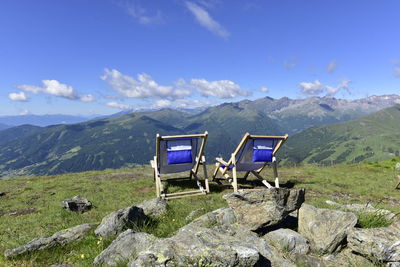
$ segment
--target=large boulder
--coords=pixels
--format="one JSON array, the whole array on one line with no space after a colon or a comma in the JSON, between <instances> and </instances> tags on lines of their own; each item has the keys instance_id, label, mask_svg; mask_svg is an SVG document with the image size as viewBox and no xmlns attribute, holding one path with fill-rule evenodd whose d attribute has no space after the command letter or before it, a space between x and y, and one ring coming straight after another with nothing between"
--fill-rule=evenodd
<instances>
[{"instance_id":1,"label":"large boulder","mask_svg":"<svg viewBox=\"0 0 400 267\"><path fill-rule=\"evenodd\" d=\"M61 204L62 208L72 211L82 213L91 209L92 208L92 204L89 200L84 197L80 195L77 195L70 199L64 200L63 200Z\"/></svg>"},{"instance_id":2,"label":"large boulder","mask_svg":"<svg viewBox=\"0 0 400 267\"><path fill-rule=\"evenodd\" d=\"M305 238L296 232L290 229L284 228L272 231L264 235L264 237L280 249L291 254L295 257L299 255L307 254L310 250L309 241Z\"/></svg>"},{"instance_id":3,"label":"large boulder","mask_svg":"<svg viewBox=\"0 0 400 267\"><path fill-rule=\"evenodd\" d=\"M145 233L135 233L133 230L129 229L122 233L103 251L95 258L94 262L94 266L119 266L117 265L124 262L127 263L130 258L134 257L140 252L148 248L151 244L155 242L157 238L149 234Z\"/></svg>"},{"instance_id":4,"label":"large boulder","mask_svg":"<svg viewBox=\"0 0 400 267\"><path fill-rule=\"evenodd\" d=\"M283 221L288 214L293 211L299 209L304 200L305 189L269 188L271 189L266 189L238 192L225 195L223 197L228 203L229 207L233 209L235 215L238 223L247 227L251 230L257 230L264 227L275 225Z\"/></svg>"},{"instance_id":5,"label":"large boulder","mask_svg":"<svg viewBox=\"0 0 400 267\"><path fill-rule=\"evenodd\" d=\"M56 233L49 237L42 237L34 239L29 242L28 243L13 249L6 250L3 255L7 258L10 258L31 252L41 250L53 248L53 247L65 245L75 241L79 240L85 236L91 229L95 227L95 224L83 224L71 228L65 229Z\"/></svg>"},{"instance_id":6,"label":"large boulder","mask_svg":"<svg viewBox=\"0 0 400 267\"><path fill-rule=\"evenodd\" d=\"M136 206L140 208L141 208L146 216L155 217L155 218L160 217L166 214L167 210L167 203L165 199L158 198L154 198L152 199L146 200Z\"/></svg>"},{"instance_id":7,"label":"large boulder","mask_svg":"<svg viewBox=\"0 0 400 267\"><path fill-rule=\"evenodd\" d=\"M132 206L127 208L118 210L109 214L103 218L99 226L96 228L95 233L98 236L106 238L117 236L117 235L130 228L130 229L143 223L147 218L143 211L143 209L136 206Z\"/></svg>"},{"instance_id":8,"label":"large boulder","mask_svg":"<svg viewBox=\"0 0 400 267\"><path fill-rule=\"evenodd\" d=\"M241 226L237 226L224 231L213 228L205 228L190 224L183 227L172 237L158 240L149 247L141 252L133 259L129 262L128 266L198 266L271 266L295 266L273 251L265 239L259 238L256 234Z\"/></svg>"},{"instance_id":9,"label":"large boulder","mask_svg":"<svg viewBox=\"0 0 400 267\"><path fill-rule=\"evenodd\" d=\"M351 231L348 236L348 247L353 251L369 258L374 259L378 261L389 262L400 262L400 222L397 222L387 227L378 228L362 229L356 228Z\"/></svg>"},{"instance_id":10,"label":"large boulder","mask_svg":"<svg viewBox=\"0 0 400 267\"><path fill-rule=\"evenodd\" d=\"M310 242L311 249L321 254L332 253L340 249L348 233L357 223L357 217L352 213L326 209L320 209L311 205L303 204L299 210L298 229L299 234L307 238Z\"/></svg>"}]
</instances>

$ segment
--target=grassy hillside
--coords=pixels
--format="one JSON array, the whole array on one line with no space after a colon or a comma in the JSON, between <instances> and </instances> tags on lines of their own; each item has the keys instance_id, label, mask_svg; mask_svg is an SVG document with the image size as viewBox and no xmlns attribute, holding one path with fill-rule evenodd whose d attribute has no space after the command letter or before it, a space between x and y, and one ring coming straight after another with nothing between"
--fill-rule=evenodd
<instances>
[{"instance_id":1,"label":"grassy hillside","mask_svg":"<svg viewBox=\"0 0 400 267\"><path fill-rule=\"evenodd\" d=\"M3 256L4 250L21 245L37 237L50 235L59 230L84 223L100 222L103 217L112 211L132 205L155 196L155 190L150 167L86 172L43 177L32 177L0 180L0 191L7 193L0 197L0 266L48 266L55 263L69 263L75 266L90 266L94 259L112 240L100 240L92 233L80 242L63 247L31 254L11 260L5 260ZM344 203L364 203L369 202L378 207L400 212L399 190L394 190L397 178L394 177L394 165L400 158L389 161L348 165L339 165L331 167L320 167L313 165L307 165L295 168L280 168L281 183L282 187L306 188L306 202L321 207L326 207L324 201L329 199ZM169 212L165 217L137 231L145 231L161 237L168 236L185 224L185 218L192 210L203 208L204 213L227 205L221 195L233 191L229 188L211 182L211 194L204 196L200 196L169 201ZM78 194L86 196L96 206L92 210L83 214L76 214L62 210L59 202ZM169 187L170 192L189 188L187 183L176 182ZM271 175L272 169L266 169L265 175ZM208 172L212 172L211 165Z\"/></svg>"},{"instance_id":2,"label":"grassy hillside","mask_svg":"<svg viewBox=\"0 0 400 267\"><path fill-rule=\"evenodd\" d=\"M22 138L17 138L0 147L0 170L3 175L16 170L18 174L54 174L97 169L116 168L137 164L148 163L151 154L154 154L154 146L152 142L156 132L161 131L168 134L182 134L183 131L174 127L141 114L128 114L117 118L96 120L78 124L47 127L44 130L27 135Z\"/></svg>"},{"instance_id":3,"label":"grassy hillside","mask_svg":"<svg viewBox=\"0 0 400 267\"><path fill-rule=\"evenodd\" d=\"M351 121L323 126L310 128L297 135L291 137L285 146L285 149L282 155L287 163L312 163L314 162L327 165L348 162L359 162L365 160L372 161L386 159L400 154L400 104L394 107L389 108L365 117Z\"/></svg>"}]
</instances>

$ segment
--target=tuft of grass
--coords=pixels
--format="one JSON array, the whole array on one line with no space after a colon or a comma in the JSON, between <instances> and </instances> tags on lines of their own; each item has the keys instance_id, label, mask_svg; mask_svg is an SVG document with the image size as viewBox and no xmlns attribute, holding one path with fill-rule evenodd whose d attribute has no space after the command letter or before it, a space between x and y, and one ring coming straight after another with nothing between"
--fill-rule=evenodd
<instances>
[{"instance_id":1,"label":"tuft of grass","mask_svg":"<svg viewBox=\"0 0 400 267\"><path fill-rule=\"evenodd\" d=\"M361 213L357 213L358 220L357 227L364 228L374 228L385 227L389 226L392 222L386 219L384 215L380 214L377 212L359 212Z\"/></svg>"}]
</instances>

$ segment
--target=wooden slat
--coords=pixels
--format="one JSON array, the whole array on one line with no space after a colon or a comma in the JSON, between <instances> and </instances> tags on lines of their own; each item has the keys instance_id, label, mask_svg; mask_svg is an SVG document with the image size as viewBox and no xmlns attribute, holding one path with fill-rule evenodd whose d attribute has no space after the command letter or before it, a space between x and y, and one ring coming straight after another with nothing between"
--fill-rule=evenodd
<instances>
[{"instance_id":1,"label":"wooden slat","mask_svg":"<svg viewBox=\"0 0 400 267\"><path fill-rule=\"evenodd\" d=\"M206 195L206 193L198 193L194 194L190 194L178 196L174 196L168 197L168 195L165 199L167 200L176 199L184 197L194 196L199 195Z\"/></svg>"},{"instance_id":2,"label":"wooden slat","mask_svg":"<svg viewBox=\"0 0 400 267\"><path fill-rule=\"evenodd\" d=\"M203 193L206 191L204 190L205 191L201 190L195 190L191 191L187 191L181 192L171 193L165 194L166 197L171 196L185 195L188 194Z\"/></svg>"},{"instance_id":3,"label":"wooden slat","mask_svg":"<svg viewBox=\"0 0 400 267\"><path fill-rule=\"evenodd\" d=\"M199 134L183 135L167 136L161 136L162 139L168 139L183 138L201 137L205 137L206 136L206 132L205 134Z\"/></svg>"}]
</instances>

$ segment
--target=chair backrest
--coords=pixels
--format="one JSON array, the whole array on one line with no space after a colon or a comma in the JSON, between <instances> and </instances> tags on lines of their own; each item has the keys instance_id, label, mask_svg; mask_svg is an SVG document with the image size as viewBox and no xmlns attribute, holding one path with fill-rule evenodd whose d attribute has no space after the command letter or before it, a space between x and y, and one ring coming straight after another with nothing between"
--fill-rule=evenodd
<instances>
[{"instance_id":1,"label":"chair backrest","mask_svg":"<svg viewBox=\"0 0 400 267\"><path fill-rule=\"evenodd\" d=\"M208 134L206 131L205 134L186 135L170 136L161 136L157 135L156 153L159 171L162 174L182 172L187 171L192 169L196 173L198 169L199 160L203 154L205 142Z\"/></svg>"},{"instance_id":2,"label":"chair backrest","mask_svg":"<svg viewBox=\"0 0 400 267\"><path fill-rule=\"evenodd\" d=\"M235 152L234 151L236 162L236 167L238 171L250 171L259 169L265 166L265 164L272 161L275 154L288 137L287 135L283 136L265 136L251 135L247 133L243 138L241 142Z\"/></svg>"}]
</instances>

